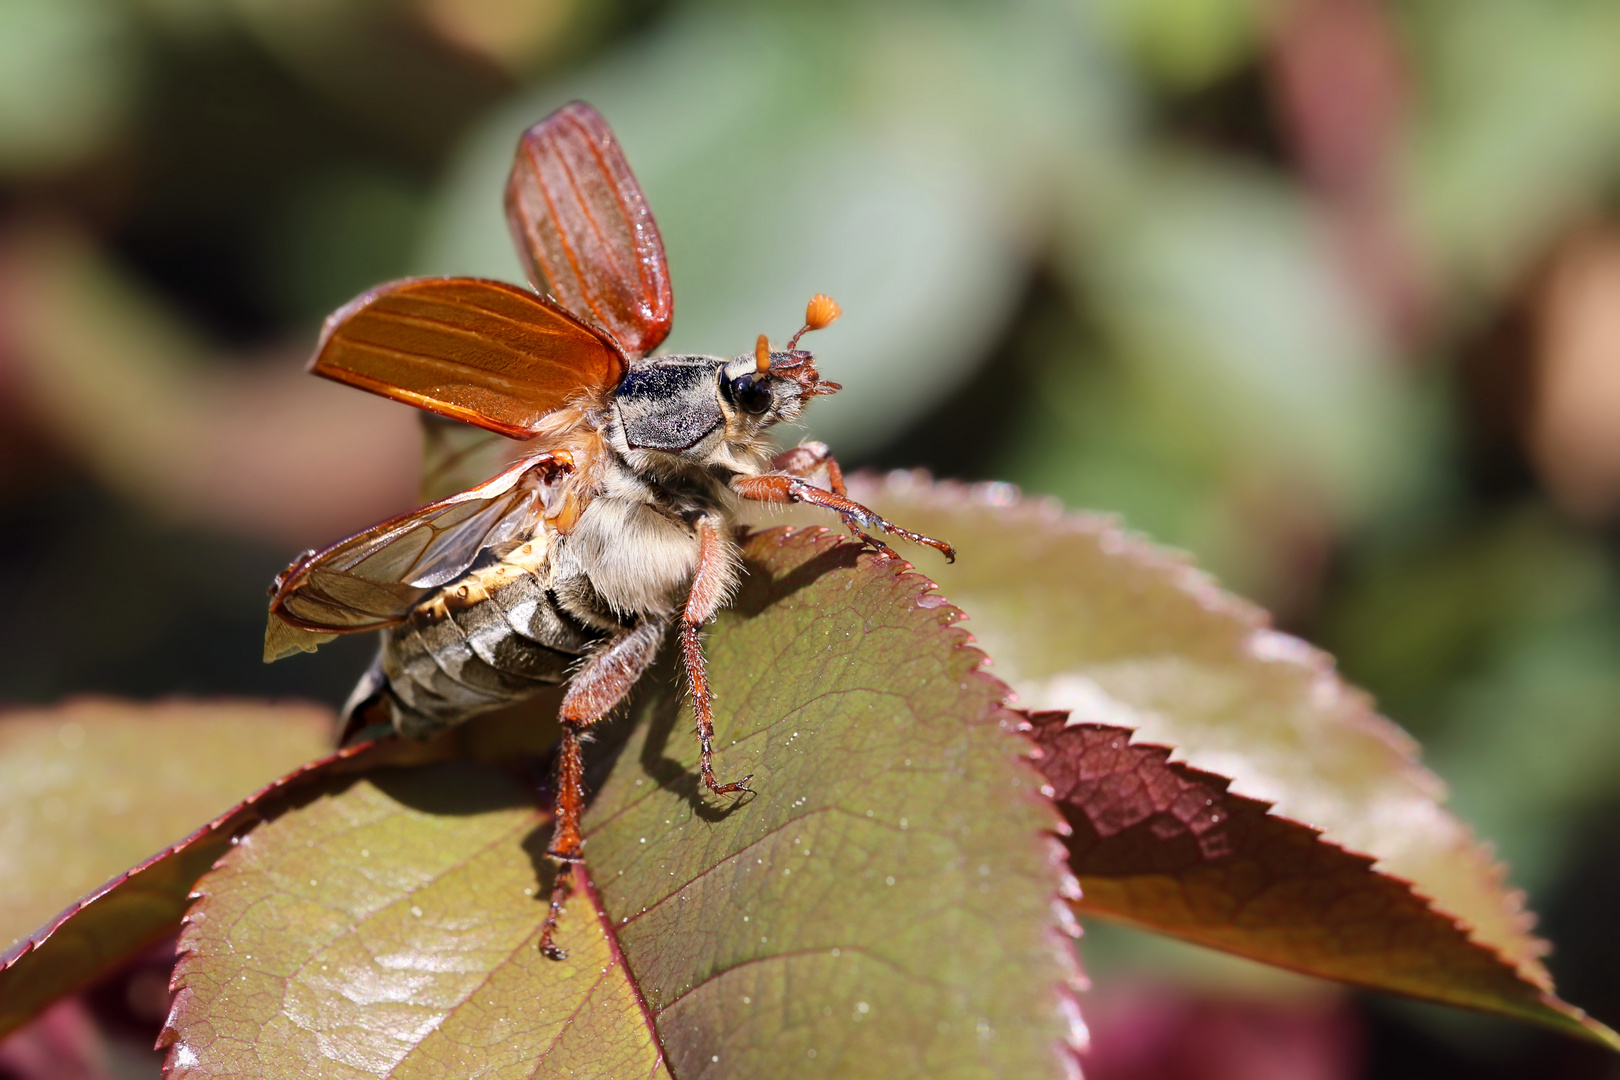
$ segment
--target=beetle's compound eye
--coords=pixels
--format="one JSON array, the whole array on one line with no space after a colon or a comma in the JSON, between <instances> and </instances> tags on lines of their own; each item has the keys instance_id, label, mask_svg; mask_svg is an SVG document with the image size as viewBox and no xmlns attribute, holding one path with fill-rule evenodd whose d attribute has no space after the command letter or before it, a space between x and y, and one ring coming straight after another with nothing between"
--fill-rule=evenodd
<instances>
[{"instance_id":1,"label":"beetle's compound eye","mask_svg":"<svg viewBox=\"0 0 1620 1080\"><path fill-rule=\"evenodd\" d=\"M722 380L722 391L730 403L749 415L761 415L769 409L773 402L773 396L768 385L766 376L755 372L751 372L737 378Z\"/></svg>"}]
</instances>

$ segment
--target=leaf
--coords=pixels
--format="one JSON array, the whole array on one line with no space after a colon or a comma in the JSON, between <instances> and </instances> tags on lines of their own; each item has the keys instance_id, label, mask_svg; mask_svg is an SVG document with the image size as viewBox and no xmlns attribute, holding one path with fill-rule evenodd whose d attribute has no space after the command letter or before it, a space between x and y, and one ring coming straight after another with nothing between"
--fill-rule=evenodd
<instances>
[{"instance_id":1,"label":"leaf","mask_svg":"<svg viewBox=\"0 0 1620 1080\"><path fill-rule=\"evenodd\" d=\"M1179 763L1230 780L1230 794L1270 805L1272 814L1319 831L1324 842L1373 860L1375 871L1410 885L1479 946L1495 952L1524 985L1538 993L1552 986L1539 958L1547 947L1530 933L1532 918L1490 854L1443 806L1444 785L1417 761L1415 743L1334 674L1331 658L1301 641L1270 628L1264 612L1220 590L1185 560L1126 533L1110 518L1063 514L1050 501L1022 500L1011 486L936 484L917 473L855 479L850 493L897 522L955 543L959 557L952 566L930 566L946 592L969 613L977 640L1031 709L1068 709L1075 721L1131 729L1133 743L1172 747ZM1483 987L1450 985L1441 965L1426 992L1404 983L1400 991L1445 1000L1467 997L1483 1009ZM1301 967L1300 959L1281 949L1264 957L1283 966ZM1504 997L1492 1008L1523 1016L1523 1001ZM1549 1007L1540 1019L1568 1029L1568 1017ZM1595 1025L1582 1029L1605 1040L1613 1037ZM1198 938L1206 944L1230 948L1230 941Z\"/></svg>"},{"instance_id":2,"label":"leaf","mask_svg":"<svg viewBox=\"0 0 1620 1080\"><path fill-rule=\"evenodd\" d=\"M1324 514L1333 522L1363 522L1411 489L1425 429L1366 299L1347 282L1342 258L1310 197L1265 173L1217 156L1188 154L1141 162L1124 198L1092 208L1084 228L1068 236L1061 264L1080 294L1093 297L1106 365L1083 361L1084 347L1034 366L1030 376L1036 395L1013 449L1015 474L1078 505L1106 505L1146 514L1194 536L1216 509L1175 511L1176 502L1209 502L1232 486L1280 488L1294 498L1296 512ZM1167 502L1166 483L1187 493ZM1252 551L1253 529L1240 543Z\"/></svg>"},{"instance_id":3,"label":"leaf","mask_svg":"<svg viewBox=\"0 0 1620 1080\"><path fill-rule=\"evenodd\" d=\"M239 702L135 704L89 698L52 709L20 710L0 716L0 817L8 826L0 835L0 930L10 947L0 959L0 1034L13 1029L53 999L87 983L178 928L192 884L224 850L232 831L251 819L255 801L241 798L329 746L334 717L316 706L247 704Z\"/></svg>"},{"instance_id":4,"label":"leaf","mask_svg":"<svg viewBox=\"0 0 1620 1080\"><path fill-rule=\"evenodd\" d=\"M668 666L643 680L630 736L618 749L599 742L593 768L610 770L585 819L587 867L596 887L571 900L560 930L571 959L549 963L535 949L552 873L540 854L550 838L534 794L468 762L377 774L293 808L246 837L203 882L186 932L169 1035L171 1076L415 1076L648 1075L661 1052L679 1077L1061 1075L1071 1039L1073 956L1053 907L1064 886L1052 816L998 682L977 671L981 656L952 625L961 617L917 577L827 535L770 532L747 539L748 579L708 637L722 775L753 773L757 795L734 803L699 794L690 718Z\"/></svg>"},{"instance_id":5,"label":"leaf","mask_svg":"<svg viewBox=\"0 0 1620 1080\"><path fill-rule=\"evenodd\" d=\"M198 886L198 897L181 938L175 1004L164 1036L167 1076L529 1076L540 1066L557 1075L664 1076L659 1050L589 889L573 900L557 941L571 952L566 962L548 961L536 948L553 873L541 856L550 832L533 794L487 766L460 762L377 772L324 795L246 836Z\"/></svg>"},{"instance_id":6,"label":"leaf","mask_svg":"<svg viewBox=\"0 0 1620 1080\"><path fill-rule=\"evenodd\" d=\"M39 803L42 813L7 811L9 849L0 849L0 865L22 867L5 882L13 891L0 895L0 918L18 929L11 947L0 958L0 1037L52 1000L89 983L178 929L194 884L229 847L232 840L313 784L383 766L429 762L460 757L509 769L530 764L556 739L559 692L548 689L523 706L495 713L424 744L385 740L355 744L295 768L191 833L110 878L96 865L129 865L132 851L146 852L225 802L224 791L259 783L269 765L304 759L328 747L337 718L321 707L228 702L145 705L91 699L52 710L17 712L0 719L0 769L26 778L19 784L7 778L0 793ZM39 775L70 783L96 773L82 785L117 811L105 816L85 815L51 821L54 795L39 795ZM151 754L176 777L205 780L201 792L181 783L166 789L166 798L153 798L150 773L130 772L127 764ZM58 743L81 747L68 755L74 768L39 768L40 757L59 753ZM62 858L63 852L83 854L102 851L91 863ZM139 816L124 811L137 802L148 810ZM73 865L82 872L52 878Z\"/></svg>"},{"instance_id":7,"label":"leaf","mask_svg":"<svg viewBox=\"0 0 1620 1080\"><path fill-rule=\"evenodd\" d=\"M0 940L8 946L95 886L191 830L283 772L324 752L331 737L333 719L328 710L313 706L271 706L230 702L202 704L172 702L151 706L100 699L82 699L51 708L0 713L0 817L8 826L0 838ZM164 799L151 799L154 786L162 789Z\"/></svg>"},{"instance_id":8,"label":"leaf","mask_svg":"<svg viewBox=\"0 0 1620 1080\"><path fill-rule=\"evenodd\" d=\"M1067 945L1057 941L1049 907L1059 889L1041 832L1052 824L1000 705L1005 688L976 670L983 658L952 625L961 617L927 583L828 535L769 532L749 539L750 575L708 642L721 719L716 743L722 776L749 774L760 796L725 815L694 799L697 753L671 680L651 681L638 712L651 715L636 731L586 820L589 861L678 1076L863 1075L883 1076L1044 1075L1058 1070L1060 991L1069 978Z\"/></svg>"},{"instance_id":9,"label":"leaf","mask_svg":"<svg viewBox=\"0 0 1620 1080\"><path fill-rule=\"evenodd\" d=\"M1071 867L1084 883L1082 908L1248 957L1345 982L1528 1019L1601 1041L1612 1040L1610 1033L1520 974L1402 880L1373 870L1373 860L1324 841L1316 830L1272 814L1266 803L1229 794L1226 778L1170 762L1170 749L1132 742L1130 729L1067 721L1064 713L1043 713L1032 718L1044 772L1073 831L1067 839Z\"/></svg>"}]
</instances>

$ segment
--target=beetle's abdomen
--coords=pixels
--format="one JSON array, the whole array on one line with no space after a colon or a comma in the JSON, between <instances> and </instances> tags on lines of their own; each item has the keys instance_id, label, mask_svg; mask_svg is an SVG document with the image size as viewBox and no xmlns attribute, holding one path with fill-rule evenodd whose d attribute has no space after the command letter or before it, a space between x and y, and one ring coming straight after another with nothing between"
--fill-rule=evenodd
<instances>
[{"instance_id":1,"label":"beetle's abdomen","mask_svg":"<svg viewBox=\"0 0 1620 1080\"><path fill-rule=\"evenodd\" d=\"M405 737L423 739L475 715L524 699L542 687L566 681L569 667L601 636L561 611L548 585L548 566L539 539L487 567L473 570L418 607L407 621L385 631L377 691L390 704L395 728Z\"/></svg>"}]
</instances>

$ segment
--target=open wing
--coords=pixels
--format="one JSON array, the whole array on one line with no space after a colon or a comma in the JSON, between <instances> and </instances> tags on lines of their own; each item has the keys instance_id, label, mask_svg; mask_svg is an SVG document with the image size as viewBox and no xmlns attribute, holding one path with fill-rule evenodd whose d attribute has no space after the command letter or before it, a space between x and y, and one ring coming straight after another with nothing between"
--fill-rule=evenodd
<instances>
[{"instance_id":1,"label":"open wing","mask_svg":"<svg viewBox=\"0 0 1620 1080\"><path fill-rule=\"evenodd\" d=\"M619 385L626 363L616 346L601 333L535 293L516 286L476 278L418 278L372 288L326 320L311 372L514 438L531 437L545 416L583 393L600 393Z\"/></svg>"},{"instance_id":2,"label":"open wing","mask_svg":"<svg viewBox=\"0 0 1620 1080\"><path fill-rule=\"evenodd\" d=\"M384 522L325 549L303 555L276 580L266 638L266 660L295 651L308 651L331 635L376 629L402 621L419 602L466 571L483 549L529 535L541 513L541 486L545 475L557 466L549 454L523 460L482 485Z\"/></svg>"},{"instance_id":3,"label":"open wing","mask_svg":"<svg viewBox=\"0 0 1620 1080\"><path fill-rule=\"evenodd\" d=\"M672 319L672 293L661 237L643 195L608 125L592 107L575 101L531 127L521 139L506 191L507 217L531 280L575 314L607 330L626 357L637 358L652 350L668 335Z\"/></svg>"}]
</instances>

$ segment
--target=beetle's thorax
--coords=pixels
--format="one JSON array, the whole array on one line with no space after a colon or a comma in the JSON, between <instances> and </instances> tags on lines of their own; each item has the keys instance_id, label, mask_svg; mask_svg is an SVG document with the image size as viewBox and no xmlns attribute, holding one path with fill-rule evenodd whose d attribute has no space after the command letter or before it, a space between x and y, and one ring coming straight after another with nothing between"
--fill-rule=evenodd
<instances>
[{"instance_id":1,"label":"beetle's thorax","mask_svg":"<svg viewBox=\"0 0 1620 1080\"><path fill-rule=\"evenodd\" d=\"M588 421L602 440L586 478L589 493L580 516L565 532L554 552L553 588L563 609L584 623L606 629L632 619L672 617L685 598L699 555L697 523L706 518L717 522L723 535L730 536L735 498L730 485L737 476L757 476L769 471L772 448L764 433L775 424L798 417L809 397L821 391L809 353L784 352L731 358L695 355L661 356L637 360L612 396Z\"/></svg>"},{"instance_id":2,"label":"beetle's thorax","mask_svg":"<svg viewBox=\"0 0 1620 1080\"><path fill-rule=\"evenodd\" d=\"M635 363L615 393L603 419L603 434L608 444L633 468L653 482L677 482L700 469L725 482L735 475L754 475L768 468L769 446L763 434L775 424L797 418L808 396L793 378L758 369L754 356L731 358L701 355L647 357ZM749 392L739 400L738 386ZM790 354L781 353L786 368Z\"/></svg>"}]
</instances>

